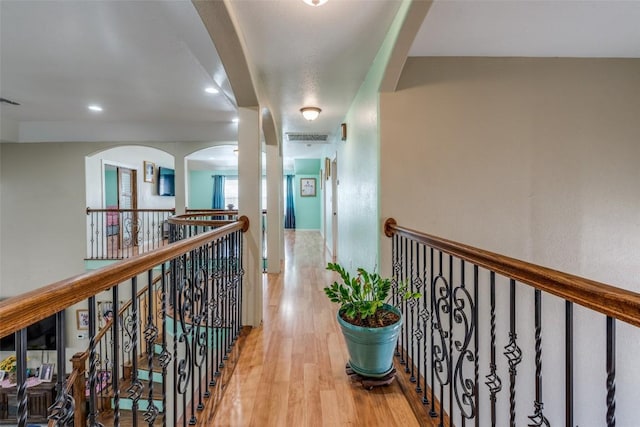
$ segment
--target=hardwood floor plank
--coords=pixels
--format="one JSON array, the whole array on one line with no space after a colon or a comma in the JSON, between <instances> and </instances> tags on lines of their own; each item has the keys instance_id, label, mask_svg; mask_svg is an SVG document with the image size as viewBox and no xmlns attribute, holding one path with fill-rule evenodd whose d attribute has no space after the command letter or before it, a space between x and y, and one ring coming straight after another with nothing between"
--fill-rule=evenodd
<instances>
[{"instance_id":1,"label":"hardwood floor plank","mask_svg":"<svg viewBox=\"0 0 640 427\"><path fill-rule=\"evenodd\" d=\"M268 426L420 426L396 381L391 385L369 391L352 382L344 371L348 358L345 343L335 317L337 308L325 295L322 289L335 279L332 273L325 270L327 260L321 235L313 231L287 231L285 233L285 263L282 274L265 274L264 289L264 321L261 327L253 329L247 337L245 346L232 379L213 418L209 418L204 426Z\"/></svg>"}]
</instances>

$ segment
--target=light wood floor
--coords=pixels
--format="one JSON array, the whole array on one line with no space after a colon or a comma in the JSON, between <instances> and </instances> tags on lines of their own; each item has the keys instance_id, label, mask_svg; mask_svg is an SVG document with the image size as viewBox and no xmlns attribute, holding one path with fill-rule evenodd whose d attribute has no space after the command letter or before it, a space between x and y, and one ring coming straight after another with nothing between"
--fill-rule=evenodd
<instances>
[{"instance_id":1,"label":"light wood floor","mask_svg":"<svg viewBox=\"0 0 640 427\"><path fill-rule=\"evenodd\" d=\"M201 425L234 426L420 426L397 383L369 391L351 382L345 373L345 364L348 359L346 348L335 318L337 307L328 301L322 290L332 279L332 274L324 270L327 261L320 233L311 231L285 231L286 260L283 274L268 276L263 285L265 297L263 326L253 329L249 335L229 385L214 416L207 414L207 408L199 417Z\"/></svg>"}]
</instances>

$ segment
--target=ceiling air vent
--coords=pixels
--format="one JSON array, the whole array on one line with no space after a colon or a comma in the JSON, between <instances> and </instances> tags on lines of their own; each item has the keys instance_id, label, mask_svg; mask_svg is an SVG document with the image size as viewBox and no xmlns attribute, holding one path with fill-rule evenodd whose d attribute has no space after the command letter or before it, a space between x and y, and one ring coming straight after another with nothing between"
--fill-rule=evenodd
<instances>
[{"instance_id":1,"label":"ceiling air vent","mask_svg":"<svg viewBox=\"0 0 640 427\"><path fill-rule=\"evenodd\" d=\"M309 133L291 132L286 133L288 141L291 142L312 143L323 144L328 143L328 134L318 133Z\"/></svg>"}]
</instances>

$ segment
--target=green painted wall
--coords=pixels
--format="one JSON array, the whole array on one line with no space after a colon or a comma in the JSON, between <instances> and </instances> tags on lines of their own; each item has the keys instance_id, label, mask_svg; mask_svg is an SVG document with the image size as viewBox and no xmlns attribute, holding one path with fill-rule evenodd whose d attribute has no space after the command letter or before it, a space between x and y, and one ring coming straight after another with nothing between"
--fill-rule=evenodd
<instances>
[{"instance_id":1,"label":"green painted wall","mask_svg":"<svg viewBox=\"0 0 640 427\"><path fill-rule=\"evenodd\" d=\"M314 176L314 175L319 174L321 164L320 163L320 159L294 159L294 165L295 173L301 175L306 174Z\"/></svg>"},{"instance_id":2,"label":"green painted wall","mask_svg":"<svg viewBox=\"0 0 640 427\"><path fill-rule=\"evenodd\" d=\"M213 192L213 182L212 175L214 175L214 171L192 170L189 173L189 197L186 205L191 209L210 209L211 207Z\"/></svg>"},{"instance_id":3,"label":"green painted wall","mask_svg":"<svg viewBox=\"0 0 640 427\"><path fill-rule=\"evenodd\" d=\"M316 173L300 173L295 175L294 181L294 185L296 217L296 229L319 230L321 225L321 201L320 178L319 172L320 166L320 159L305 159L304 161L296 160L296 170L311 171ZM233 176L237 176L237 172L233 171L225 171L221 172L198 170L189 170L189 194L187 206L191 209L210 209L212 197L212 175L218 173L222 175ZM300 197L300 178L316 178L316 197Z\"/></svg>"},{"instance_id":4,"label":"green painted wall","mask_svg":"<svg viewBox=\"0 0 640 427\"><path fill-rule=\"evenodd\" d=\"M296 229L303 230L319 230L321 223L321 207L320 176L317 174L296 174L294 178L295 206ZM300 192L300 180L303 178L315 178L316 182L316 197L305 196L307 197L301 197Z\"/></svg>"},{"instance_id":5,"label":"green painted wall","mask_svg":"<svg viewBox=\"0 0 640 427\"><path fill-rule=\"evenodd\" d=\"M105 170L105 207L118 206L117 172L116 170Z\"/></svg>"}]
</instances>

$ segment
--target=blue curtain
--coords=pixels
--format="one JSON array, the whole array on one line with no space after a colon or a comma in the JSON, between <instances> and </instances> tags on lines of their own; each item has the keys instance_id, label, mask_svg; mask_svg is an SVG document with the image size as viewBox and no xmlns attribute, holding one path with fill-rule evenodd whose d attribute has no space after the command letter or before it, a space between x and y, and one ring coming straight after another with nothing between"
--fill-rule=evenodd
<instances>
[{"instance_id":1,"label":"blue curtain","mask_svg":"<svg viewBox=\"0 0 640 427\"><path fill-rule=\"evenodd\" d=\"M287 175L286 186L286 202L285 219L285 223L284 227L287 229L295 229L295 222L294 199L293 183L294 175Z\"/></svg>"},{"instance_id":2,"label":"blue curtain","mask_svg":"<svg viewBox=\"0 0 640 427\"><path fill-rule=\"evenodd\" d=\"M212 205L212 209L225 209L225 190L224 192L225 184L225 177L220 175L213 175L213 190Z\"/></svg>"}]
</instances>

